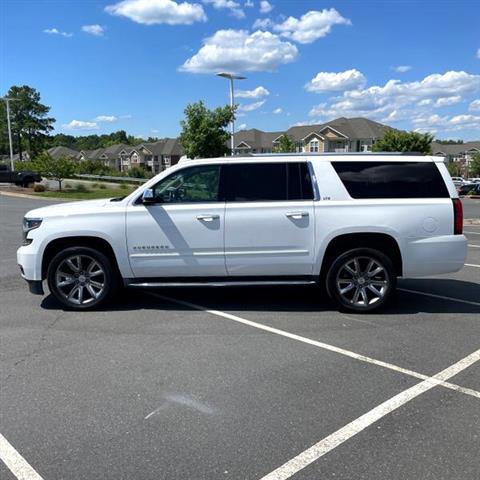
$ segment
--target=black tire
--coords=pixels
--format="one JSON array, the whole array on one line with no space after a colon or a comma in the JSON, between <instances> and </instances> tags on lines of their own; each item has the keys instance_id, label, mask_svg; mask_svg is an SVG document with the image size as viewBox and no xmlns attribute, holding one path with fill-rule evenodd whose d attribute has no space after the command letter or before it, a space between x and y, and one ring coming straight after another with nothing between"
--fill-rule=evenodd
<instances>
[{"instance_id":1,"label":"black tire","mask_svg":"<svg viewBox=\"0 0 480 480\"><path fill-rule=\"evenodd\" d=\"M34 179L31 177L27 177L22 180L22 184L23 188L27 188L33 185L34 183Z\"/></svg>"},{"instance_id":2,"label":"black tire","mask_svg":"<svg viewBox=\"0 0 480 480\"><path fill-rule=\"evenodd\" d=\"M377 311L384 307L391 300L396 288L396 273L392 260L381 251L369 248L357 248L342 253L333 261L328 271L326 279L326 287L329 296L341 310L360 313Z\"/></svg>"},{"instance_id":3,"label":"black tire","mask_svg":"<svg viewBox=\"0 0 480 480\"><path fill-rule=\"evenodd\" d=\"M53 296L67 309L84 311L97 308L111 300L119 284L117 271L109 257L97 250L87 247L68 247L56 254L48 266L47 275L48 286ZM70 295L76 287L77 291ZM77 272L73 267L79 268ZM102 285L101 290L98 285ZM80 258L80 261L74 260Z\"/></svg>"}]
</instances>

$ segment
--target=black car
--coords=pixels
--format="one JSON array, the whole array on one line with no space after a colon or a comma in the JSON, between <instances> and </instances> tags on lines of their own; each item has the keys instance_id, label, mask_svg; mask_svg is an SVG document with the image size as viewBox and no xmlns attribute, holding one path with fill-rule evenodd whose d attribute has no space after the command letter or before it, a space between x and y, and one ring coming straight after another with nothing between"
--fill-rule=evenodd
<instances>
[{"instance_id":1,"label":"black car","mask_svg":"<svg viewBox=\"0 0 480 480\"><path fill-rule=\"evenodd\" d=\"M458 190L459 195L480 195L480 183L469 183L471 184L467 184L460 187L459 192Z\"/></svg>"},{"instance_id":2,"label":"black car","mask_svg":"<svg viewBox=\"0 0 480 480\"><path fill-rule=\"evenodd\" d=\"M11 171L9 167L4 164L0 164L0 183L13 183L20 186L27 187L31 185L36 182L41 182L41 177L38 173L30 171Z\"/></svg>"}]
</instances>

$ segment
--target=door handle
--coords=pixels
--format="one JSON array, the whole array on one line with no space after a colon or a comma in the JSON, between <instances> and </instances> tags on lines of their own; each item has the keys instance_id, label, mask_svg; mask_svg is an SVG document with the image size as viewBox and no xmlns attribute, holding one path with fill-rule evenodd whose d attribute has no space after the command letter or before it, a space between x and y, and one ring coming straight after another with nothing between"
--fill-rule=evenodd
<instances>
[{"instance_id":1,"label":"door handle","mask_svg":"<svg viewBox=\"0 0 480 480\"><path fill-rule=\"evenodd\" d=\"M214 220L219 219L219 215L213 214L200 214L202 215L197 215L197 220L201 221L210 222Z\"/></svg>"},{"instance_id":2,"label":"door handle","mask_svg":"<svg viewBox=\"0 0 480 480\"><path fill-rule=\"evenodd\" d=\"M286 215L289 218L297 219L301 219L303 217L308 217L309 215L309 213L304 211L295 211L293 212L287 212Z\"/></svg>"}]
</instances>

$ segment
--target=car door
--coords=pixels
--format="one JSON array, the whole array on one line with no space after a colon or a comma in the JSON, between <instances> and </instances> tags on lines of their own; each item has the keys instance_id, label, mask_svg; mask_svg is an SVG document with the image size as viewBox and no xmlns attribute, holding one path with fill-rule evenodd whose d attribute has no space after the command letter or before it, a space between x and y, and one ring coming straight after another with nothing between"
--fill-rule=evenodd
<instances>
[{"instance_id":1,"label":"car door","mask_svg":"<svg viewBox=\"0 0 480 480\"><path fill-rule=\"evenodd\" d=\"M261 162L257 158L255 162L232 163L225 167L226 184L225 239L225 254L227 271L230 276L284 276L311 275L313 270L314 246L314 227L313 186L307 162Z\"/></svg>"},{"instance_id":2,"label":"car door","mask_svg":"<svg viewBox=\"0 0 480 480\"><path fill-rule=\"evenodd\" d=\"M165 277L192 277L225 276L226 272L224 257L224 222L225 202L220 199L220 165L203 165L199 166L187 166L162 179L152 188L155 203L145 204L139 199L127 208L126 224L128 253L131 267L136 277L160 278Z\"/></svg>"}]
</instances>

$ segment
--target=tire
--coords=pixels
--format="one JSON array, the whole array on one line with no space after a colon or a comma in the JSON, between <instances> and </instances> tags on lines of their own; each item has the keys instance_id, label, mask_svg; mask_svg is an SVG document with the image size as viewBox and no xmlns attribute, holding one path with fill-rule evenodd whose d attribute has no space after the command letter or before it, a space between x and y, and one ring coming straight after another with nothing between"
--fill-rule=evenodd
<instances>
[{"instance_id":1,"label":"tire","mask_svg":"<svg viewBox=\"0 0 480 480\"><path fill-rule=\"evenodd\" d=\"M47 273L47 279L50 292L67 309L83 311L96 308L110 301L118 287L118 275L110 259L100 251L87 247L69 247L57 253L50 263Z\"/></svg>"},{"instance_id":2,"label":"tire","mask_svg":"<svg viewBox=\"0 0 480 480\"><path fill-rule=\"evenodd\" d=\"M326 282L327 291L329 296L341 310L353 312L369 312L378 311L390 301L396 288L396 273L391 259L379 250L367 248L358 248L341 253L332 263L327 273Z\"/></svg>"},{"instance_id":3,"label":"tire","mask_svg":"<svg viewBox=\"0 0 480 480\"><path fill-rule=\"evenodd\" d=\"M34 183L34 179L30 177L26 177L22 182L22 186L23 188L27 188L33 185Z\"/></svg>"}]
</instances>

